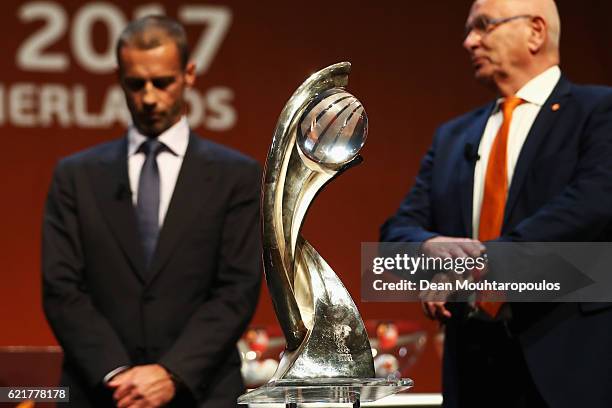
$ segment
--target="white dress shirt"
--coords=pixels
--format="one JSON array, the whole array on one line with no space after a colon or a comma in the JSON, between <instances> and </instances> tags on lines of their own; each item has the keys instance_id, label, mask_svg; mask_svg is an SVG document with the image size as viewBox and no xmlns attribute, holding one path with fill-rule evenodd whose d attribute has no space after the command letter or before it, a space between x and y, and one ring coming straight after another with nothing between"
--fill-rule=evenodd
<instances>
[{"instance_id":1,"label":"white dress shirt","mask_svg":"<svg viewBox=\"0 0 612 408\"><path fill-rule=\"evenodd\" d=\"M168 149L162 150L156 158L160 177L160 191L159 224L161 228L169 206L189 140L189 125L184 115L177 123L158 136L158 140L164 144ZM140 147L149 137L142 135L132 124L128 131L128 172L133 204L136 207L140 173L145 160L145 154L138 151ZM120 366L106 374L103 379L103 384L108 384L114 376L130 368L129 366Z\"/></svg>"},{"instance_id":2,"label":"white dress shirt","mask_svg":"<svg viewBox=\"0 0 612 408\"><path fill-rule=\"evenodd\" d=\"M158 136L157 139L165 145L168 149L162 150L157 157L157 161L159 172L160 182L159 224L161 228L168 209L178 176L188 144L189 138L189 127L186 117L183 116L178 122ZM136 206L138 195L138 190L140 173L145 160L145 154L142 152L138 152L139 148L148 138L142 134L132 125L128 131L128 168L129 180L132 193L132 203Z\"/></svg>"},{"instance_id":3,"label":"white dress shirt","mask_svg":"<svg viewBox=\"0 0 612 408\"><path fill-rule=\"evenodd\" d=\"M529 132L541 108L552 92L560 78L561 72L559 66L553 66L532 79L515 94L525 101L514 110L508 134L507 153L507 168L508 186L510 186L518 157ZM486 173L491 147L503 121L503 114L500 108L503 98L498 98L497 104L488 120L478 148L478 154L480 158L476 163L474 173L473 206L473 213L472 222L474 239L478 239L480 214L483 198Z\"/></svg>"}]
</instances>

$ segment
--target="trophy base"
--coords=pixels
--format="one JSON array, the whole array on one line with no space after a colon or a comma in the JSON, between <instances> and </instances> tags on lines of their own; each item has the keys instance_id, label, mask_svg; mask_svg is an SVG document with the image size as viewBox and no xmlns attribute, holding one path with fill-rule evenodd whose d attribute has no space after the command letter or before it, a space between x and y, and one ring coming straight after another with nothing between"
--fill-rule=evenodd
<instances>
[{"instance_id":1,"label":"trophy base","mask_svg":"<svg viewBox=\"0 0 612 408\"><path fill-rule=\"evenodd\" d=\"M251 404L284 403L288 408L295 407L297 403L352 403L354 407L359 407L361 402L371 402L406 390L412 387L414 382L410 379L355 378L314 378L310 379L284 379L272 381L256 389L246 393L238 398L238 404Z\"/></svg>"}]
</instances>

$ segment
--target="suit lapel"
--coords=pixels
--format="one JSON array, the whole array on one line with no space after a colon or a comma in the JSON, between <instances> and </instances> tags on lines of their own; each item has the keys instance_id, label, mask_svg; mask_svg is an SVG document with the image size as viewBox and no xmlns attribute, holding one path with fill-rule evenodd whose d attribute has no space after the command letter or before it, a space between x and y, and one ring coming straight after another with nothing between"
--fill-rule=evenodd
<instances>
[{"instance_id":1,"label":"suit lapel","mask_svg":"<svg viewBox=\"0 0 612 408\"><path fill-rule=\"evenodd\" d=\"M466 232L466 237L471 237L473 233L472 228L473 200L474 172L480 140L484 132L489 117L496 103L492 103L482 109L476 118L465 131L464 145L459 147L464 148L463 155L463 164L460 169L461 202L462 217Z\"/></svg>"},{"instance_id":2,"label":"suit lapel","mask_svg":"<svg viewBox=\"0 0 612 408\"><path fill-rule=\"evenodd\" d=\"M534 161L539 147L549 134L554 124L561 114L566 104L565 101L569 95L571 90L571 83L562 76L558 83L549 97L542 107L531 128L526 139L519 155L510 187L505 209L504 224L505 226L516 203L520 192L531 165ZM557 110L551 107L557 103Z\"/></svg>"},{"instance_id":3,"label":"suit lapel","mask_svg":"<svg viewBox=\"0 0 612 408\"><path fill-rule=\"evenodd\" d=\"M100 160L91 170L91 184L101 212L109 225L115 237L132 267L144 282L144 256L139 235L134 207L132 203L127 164L127 138L124 137L119 141L109 145Z\"/></svg>"},{"instance_id":4,"label":"suit lapel","mask_svg":"<svg viewBox=\"0 0 612 408\"><path fill-rule=\"evenodd\" d=\"M153 259L149 279L149 284L165 265L174 249L182 236L183 231L191 224L203 205L210 196L210 189L206 188L215 173L212 162L200 139L193 132L189 138L189 142L171 199L158 240L157 247Z\"/></svg>"}]
</instances>

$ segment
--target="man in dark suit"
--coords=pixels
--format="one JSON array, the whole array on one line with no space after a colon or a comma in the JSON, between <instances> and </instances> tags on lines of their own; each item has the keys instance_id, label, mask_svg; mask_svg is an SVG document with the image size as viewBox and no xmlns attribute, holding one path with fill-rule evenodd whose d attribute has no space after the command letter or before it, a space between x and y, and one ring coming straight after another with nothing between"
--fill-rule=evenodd
<instances>
[{"instance_id":1,"label":"man in dark suit","mask_svg":"<svg viewBox=\"0 0 612 408\"><path fill-rule=\"evenodd\" d=\"M69 386L73 406L158 407L163 405L221 407L236 406L236 399L244 389L240 373L240 359L235 345L255 310L260 284L259 196L260 168L254 160L190 133L185 117L184 90L195 82L195 65L189 62L185 30L172 19L154 16L132 22L122 33L117 46L119 77L134 122L126 136L63 159L56 168L45 209L43 232L43 299L46 316L65 353L61 384Z\"/></svg>"},{"instance_id":2,"label":"man in dark suit","mask_svg":"<svg viewBox=\"0 0 612 408\"><path fill-rule=\"evenodd\" d=\"M540 242L545 241L611 241L612 234L612 88L574 85L560 74L558 48L560 25L556 6L552 0L476 0L467 19L465 46L472 60L476 78L488 85L500 95L499 99L442 125L436 132L433 142L422 163L416 182L396 213L381 228L381 241L421 242L421 251L434 257L471 257L483 255L488 241ZM443 371L444 407L607 407L612 406L612 309L610 304L583 303L541 304L528 303L498 304L483 303L475 308L465 303L423 302L426 315L444 323L446 332Z\"/></svg>"}]
</instances>

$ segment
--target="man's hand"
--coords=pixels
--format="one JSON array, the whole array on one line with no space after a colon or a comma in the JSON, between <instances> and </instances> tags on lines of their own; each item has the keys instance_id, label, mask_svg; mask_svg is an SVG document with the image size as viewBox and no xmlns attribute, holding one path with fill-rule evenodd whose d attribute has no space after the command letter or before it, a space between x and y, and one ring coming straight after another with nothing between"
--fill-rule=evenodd
<instances>
[{"instance_id":1,"label":"man's hand","mask_svg":"<svg viewBox=\"0 0 612 408\"><path fill-rule=\"evenodd\" d=\"M443 322L451 317L451 313L445 307L446 300L450 292L438 290L433 290L429 289L421 292L420 297L422 299L429 299L422 302L423 311L427 317L433 320L437 320ZM433 283L440 284L450 282L450 279L446 273L436 273L431 280Z\"/></svg>"},{"instance_id":2,"label":"man's hand","mask_svg":"<svg viewBox=\"0 0 612 408\"><path fill-rule=\"evenodd\" d=\"M442 236L437 236L422 243L421 250L427 257L436 258L466 258L471 257L473 258L481 256L485 252L486 248L480 241L468 238L461 238Z\"/></svg>"},{"instance_id":3,"label":"man's hand","mask_svg":"<svg viewBox=\"0 0 612 408\"><path fill-rule=\"evenodd\" d=\"M426 301L421 303L424 313L428 318L432 320L436 320L442 323L451 318L452 316L451 312L446 308L446 302L440 301Z\"/></svg>"},{"instance_id":4,"label":"man's hand","mask_svg":"<svg viewBox=\"0 0 612 408\"><path fill-rule=\"evenodd\" d=\"M139 408L160 407L171 401L176 392L174 383L168 371L163 367L156 364L150 365L136 366L118 374L108 383L109 387L115 389L113 396L118 408Z\"/></svg>"},{"instance_id":5,"label":"man's hand","mask_svg":"<svg viewBox=\"0 0 612 408\"><path fill-rule=\"evenodd\" d=\"M459 238L443 236L437 236L426 241L421 245L421 250L427 257L436 258L473 258L481 256L487 250L480 241L468 238ZM442 294L438 293L435 301L426 301L422 302L423 310L426 316L433 320L437 320L443 322L452 316L450 312L446 307L446 303L444 299L437 299ZM432 293L427 293L424 297L429 297ZM442 278L439 275L438 279Z\"/></svg>"}]
</instances>

